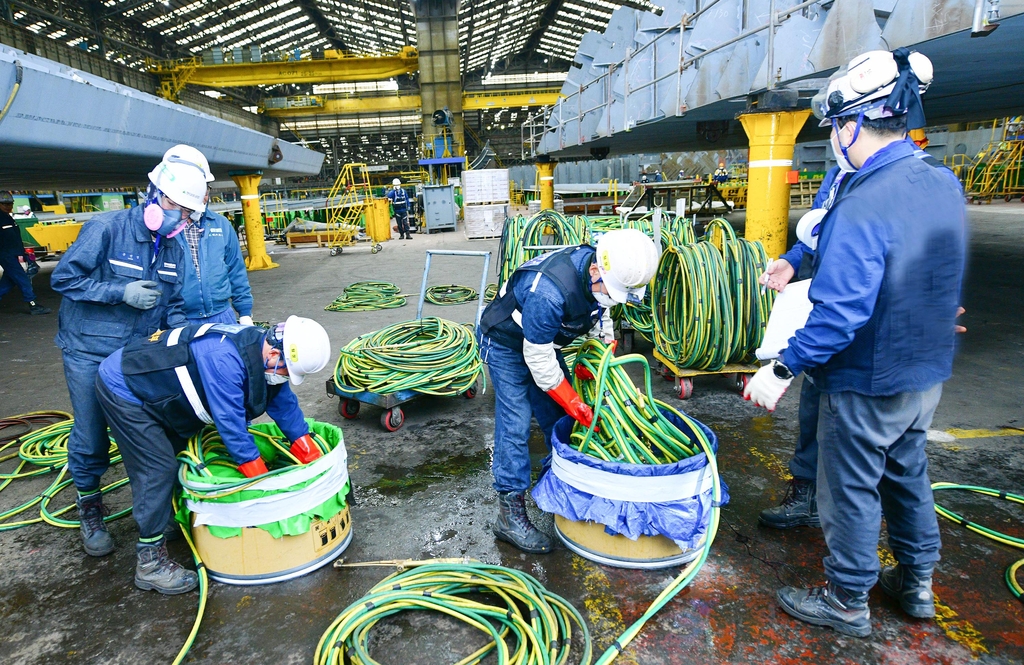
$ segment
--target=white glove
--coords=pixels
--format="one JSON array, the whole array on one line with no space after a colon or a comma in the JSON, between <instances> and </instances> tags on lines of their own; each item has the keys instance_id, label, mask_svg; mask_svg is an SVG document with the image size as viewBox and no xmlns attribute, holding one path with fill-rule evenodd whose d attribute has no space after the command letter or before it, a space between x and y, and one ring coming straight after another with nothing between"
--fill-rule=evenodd
<instances>
[{"instance_id":1,"label":"white glove","mask_svg":"<svg viewBox=\"0 0 1024 665\"><path fill-rule=\"evenodd\" d=\"M245 326L253 326L254 324L253 320L251 316L239 316L239 324Z\"/></svg>"},{"instance_id":2,"label":"white glove","mask_svg":"<svg viewBox=\"0 0 1024 665\"><path fill-rule=\"evenodd\" d=\"M773 361L759 369L750 380L744 390L744 398L770 411L774 411L777 403L789 386L794 378L787 368L776 360ZM790 374L789 378L780 378L776 373L776 366L783 369L779 372Z\"/></svg>"}]
</instances>

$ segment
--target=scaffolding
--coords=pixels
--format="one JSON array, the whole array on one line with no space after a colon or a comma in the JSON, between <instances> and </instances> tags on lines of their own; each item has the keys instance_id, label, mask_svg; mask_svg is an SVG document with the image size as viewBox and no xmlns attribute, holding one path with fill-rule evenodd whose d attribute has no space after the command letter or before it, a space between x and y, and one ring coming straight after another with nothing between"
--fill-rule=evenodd
<instances>
[{"instance_id":1,"label":"scaffolding","mask_svg":"<svg viewBox=\"0 0 1024 665\"><path fill-rule=\"evenodd\" d=\"M966 161L961 161L958 175L964 180L964 187L968 200L977 204L990 203L995 198L1001 197L1007 202L1020 196L1024 201L1024 179L1022 179L1022 163L1024 163L1024 117L1019 116L1012 118L1006 118L1000 123L994 123L992 139L988 146L967 166ZM954 155L953 166L958 166Z\"/></svg>"},{"instance_id":2,"label":"scaffolding","mask_svg":"<svg viewBox=\"0 0 1024 665\"><path fill-rule=\"evenodd\" d=\"M361 221L365 219L365 209L373 197L367 165L362 163L349 163L344 165L329 193L326 200L328 240L327 245L331 250L331 256L336 255L343 247L354 245L356 241L356 236L362 229Z\"/></svg>"}]
</instances>

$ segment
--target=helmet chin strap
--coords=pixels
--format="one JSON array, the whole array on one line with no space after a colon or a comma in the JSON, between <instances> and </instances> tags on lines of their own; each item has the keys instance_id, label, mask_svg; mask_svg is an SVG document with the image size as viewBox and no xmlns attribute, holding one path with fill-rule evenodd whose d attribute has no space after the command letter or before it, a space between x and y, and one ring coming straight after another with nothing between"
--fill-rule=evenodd
<instances>
[{"instance_id":1,"label":"helmet chin strap","mask_svg":"<svg viewBox=\"0 0 1024 665\"><path fill-rule=\"evenodd\" d=\"M843 155L849 164L853 164L848 153L848 149L857 141L864 117L864 113L862 112L858 114L854 133L849 145L844 146L839 136L840 129L836 118L832 119L833 128L836 132L837 142Z\"/></svg>"}]
</instances>

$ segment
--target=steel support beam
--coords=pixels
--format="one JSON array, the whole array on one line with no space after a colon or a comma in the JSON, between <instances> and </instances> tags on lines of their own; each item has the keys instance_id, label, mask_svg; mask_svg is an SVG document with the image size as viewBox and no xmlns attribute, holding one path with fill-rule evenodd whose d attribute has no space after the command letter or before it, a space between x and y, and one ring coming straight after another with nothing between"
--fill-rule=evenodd
<instances>
[{"instance_id":1,"label":"steel support beam","mask_svg":"<svg viewBox=\"0 0 1024 665\"><path fill-rule=\"evenodd\" d=\"M394 96L334 97L314 96L288 99L300 100L295 106L262 108L260 113L274 117L301 117L323 115L350 115L401 112L419 112L422 107L421 95L396 95ZM507 90L499 92L465 92L462 97L463 111L546 106L554 104L560 97L559 88L538 90Z\"/></svg>"},{"instance_id":2,"label":"steel support beam","mask_svg":"<svg viewBox=\"0 0 1024 665\"><path fill-rule=\"evenodd\" d=\"M447 107L453 117L452 135L454 156L464 154L464 121L463 117L458 24L459 0L413 0L412 5L416 18L417 44L420 56L419 71L419 81L422 100L422 130L424 138L440 134L439 129L433 125L432 114L436 111Z\"/></svg>"},{"instance_id":3,"label":"steel support beam","mask_svg":"<svg viewBox=\"0 0 1024 665\"><path fill-rule=\"evenodd\" d=\"M246 243L247 249L246 268L251 271L272 269L279 266L271 260L266 251L263 220L260 208L258 187L263 173L257 172L245 174L230 174L241 193L242 210L246 234Z\"/></svg>"}]
</instances>

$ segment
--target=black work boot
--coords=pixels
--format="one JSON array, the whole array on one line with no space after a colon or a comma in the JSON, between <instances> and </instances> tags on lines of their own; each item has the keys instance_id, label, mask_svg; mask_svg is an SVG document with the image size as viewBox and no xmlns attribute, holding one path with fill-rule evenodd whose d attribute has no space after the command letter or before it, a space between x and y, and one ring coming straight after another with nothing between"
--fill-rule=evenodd
<instances>
[{"instance_id":1,"label":"black work boot","mask_svg":"<svg viewBox=\"0 0 1024 665\"><path fill-rule=\"evenodd\" d=\"M528 553L547 553L551 551L552 545L551 539L532 524L527 515L525 503L525 493L522 491L498 493L499 516L493 527L493 531L496 537L507 542Z\"/></svg>"},{"instance_id":2,"label":"black work boot","mask_svg":"<svg viewBox=\"0 0 1024 665\"><path fill-rule=\"evenodd\" d=\"M855 593L848 591L829 580L824 586L807 589L800 589L793 587L784 587L777 592L777 599L785 612L798 619L814 625L830 627L843 634L858 637L866 637L871 634L870 611L867 605L868 592Z\"/></svg>"},{"instance_id":3,"label":"black work boot","mask_svg":"<svg viewBox=\"0 0 1024 665\"><path fill-rule=\"evenodd\" d=\"M146 543L140 542L136 543L137 557L137 564L135 576L135 585L142 590L154 590L167 595L174 595L189 592L196 588L198 581L197 573L184 568L169 558L165 542L162 538L154 543Z\"/></svg>"},{"instance_id":4,"label":"black work boot","mask_svg":"<svg viewBox=\"0 0 1024 665\"><path fill-rule=\"evenodd\" d=\"M85 496L80 495L76 501L80 520L80 534L86 553L97 558L112 553L115 549L115 544L107 529L103 519L109 512L103 504L101 492L97 491Z\"/></svg>"},{"instance_id":5,"label":"black work boot","mask_svg":"<svg viewBox=\"0 0 1024 665\"><path fill-rule=\"evenodd\" d=\"M38 305L35 301L29 302L29 313L32 315L43 315L50 314L52 310L49 308Z\"/></svg>"},{"instance_id":6,"label":"black work boot","mask_svg":"<svg viewBox=\"0 0 1024 665\"><path fill-rule=\"evenodd\" d=\"M907 567L897 564L883 569L880 576L880 583L884 592L891 597L898 600L902 609L911 616L917 618L933 618L935 614L934 596L932 590L932 579L930 570L926 575L922 570L915 571Z\"/></svg>"},{"instance_id":7,"label":"black work boot","mask_svg":"<svg viewBox=\"0 0 1024 665\"><path fill-rule=\"evenodd\" d=\"M817 528L821 527L816 500L816 482L794 478L789 481L789 486L782 502L778 506L761 511L759 515L759 523L764 526L779 529L788 529L800 526L809 526Z\"/></svg>"}]
</instances>

